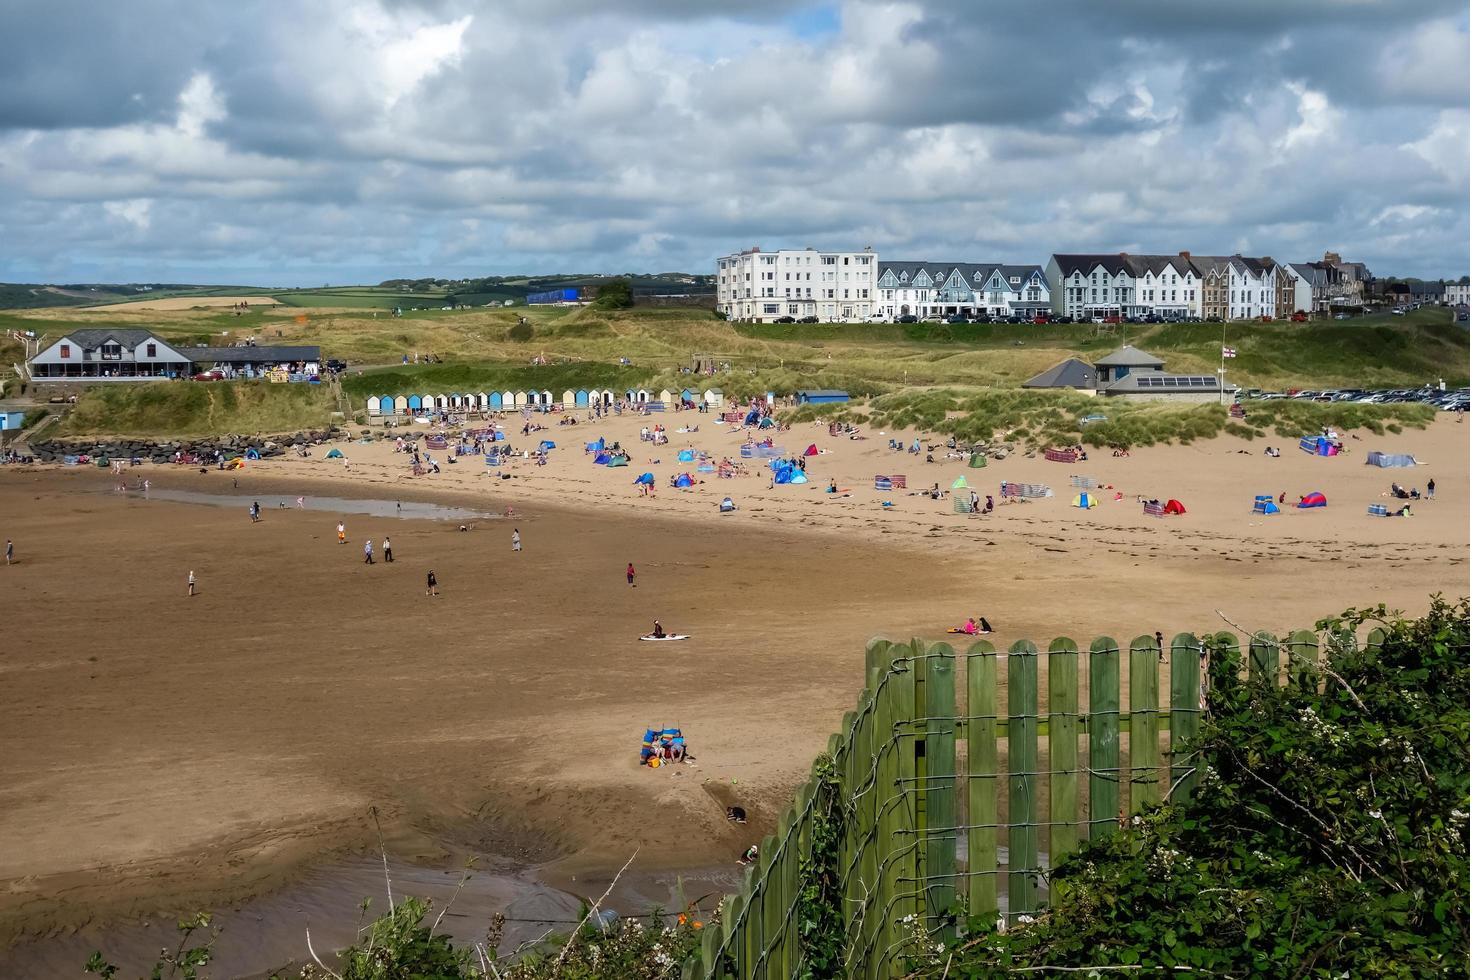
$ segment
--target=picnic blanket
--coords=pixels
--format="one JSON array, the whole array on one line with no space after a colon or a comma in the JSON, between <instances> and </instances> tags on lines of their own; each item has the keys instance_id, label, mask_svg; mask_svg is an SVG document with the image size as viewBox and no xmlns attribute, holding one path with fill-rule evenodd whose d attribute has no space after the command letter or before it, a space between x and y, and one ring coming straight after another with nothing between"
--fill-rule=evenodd
<instances>
[{"instance_id":1,"label":"picnic blanket","mask_svg":"<svg viewBox=\"0 0 1470 980\"><path fill-rule=\"evenodd\" d=\"M1075 450L1068 449L1064 450L1052 449L1047 449L1044 453L1045 458L1050 461L1070 464L1077 462L1078 456Z\"/></svg>"},{"instance_id":2,"label":"picnic blanket","mask_svg":"<svg viewBox=\"0 0 1470 980\"><path fill-rule=\"evenodd\" d=\"M1028 484L1009 482L1001 482L1001 498L1027 498L1034 499L1049 498L1054 496L1052 489L1044 485Z\"/></svg>"}]
</instances>

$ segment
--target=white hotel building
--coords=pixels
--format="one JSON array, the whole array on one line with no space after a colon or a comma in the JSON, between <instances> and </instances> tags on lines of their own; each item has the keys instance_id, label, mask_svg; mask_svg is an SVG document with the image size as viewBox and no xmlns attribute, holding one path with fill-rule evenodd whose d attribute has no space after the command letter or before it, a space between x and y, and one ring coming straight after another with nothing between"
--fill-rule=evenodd
<instances>
[{"instance_id":1,"label":"white hotel building","mask_svg":"<svg viewBox=\"0 0 1470 980\"><path fill-rule=\"evenodd\" d=\"M770 322L787 316L798 320L813 316L824 322L852 322L866 320L874 314L878 273L878 257L873 250L830 252L808 249L763 252L757 247L719 258L717 262L717 309L733 321Z\"/></svg>"}]
</instances>

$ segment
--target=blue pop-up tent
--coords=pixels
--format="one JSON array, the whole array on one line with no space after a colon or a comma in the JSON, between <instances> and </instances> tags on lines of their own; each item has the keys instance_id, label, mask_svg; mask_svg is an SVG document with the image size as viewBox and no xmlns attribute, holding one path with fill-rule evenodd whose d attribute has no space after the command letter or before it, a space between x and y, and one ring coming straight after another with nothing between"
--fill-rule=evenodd
<instances>
[{"instance_id":1,"label":"blue pop-up tent","mask_svg":"<svg viewBox=\"0 0 1470 980\"><path fill-rule=\"evenodd\" d=\"M1257 495L1254 500L1253 509L1253 513L1267 515L1280 513L1280 509L1272 496L1268 495Z\"/></svg>"},{"instance_id":2,"label":"blue pop-up tent","mask_svg":"<svg viewBox=\"0 0 1470 980\"><path fill-rule=\"evenodd\" d=\"M542 440L539 447L542 452L556 448L556 442L549 440Z\"/></svg>"},{"instance_id":3,"label":"blue pop-up tent","mask_svg":"<svg viewBox=\"0 0 1470 980\"><path fill-rule=\"evenodd\" d=\"M603 451L599 451L594 458L593 462L598 465L607 465L610 461L610 454Z\"/></svg>"},{"instance_id":4,"label":"blue pop-up tent","mask_svg":"<svg viewBox=\"0 0 1470 980\"><path fill-rule=\"evenodd\" d=\"M596 441L586 444L585 449L590 452L599 452L605 448L605 440L603 437L599 437Z\"/></svg>"},{"instance_id":5,"label":"blue pop-up tent","mask_svg":"<svg viewBox=\"0 0 1470 980\"><path fill-rule=\"evenodd\" d=\"M694 479L689 474L684 473L676 477L673 485L677 488L684 488L694 486Z\"/></svg>"},{"instance_id":6,"label":"blue pop-up tent","mask_svg":"<svg viewBox=\"0 0 1470 980\"><path fill-rule=\"evenodd\" d=\"M641 485L647 485L651 486L655 484L656 480L654 475L650 472L641 475L635 479L634 484Z\"/></svg>"},{"instance_id":7,"label":"blue pop-up tent","mask_svg":"<svg viewBox=\"0 0 1470 980\"><path fill-rule=\"evenodd\" d=\"M677 455L677 460L680 462L693 462L695 458L695 453L691 450L685 449L687 450L681 450Z\"/></svg>"}]
</instances>

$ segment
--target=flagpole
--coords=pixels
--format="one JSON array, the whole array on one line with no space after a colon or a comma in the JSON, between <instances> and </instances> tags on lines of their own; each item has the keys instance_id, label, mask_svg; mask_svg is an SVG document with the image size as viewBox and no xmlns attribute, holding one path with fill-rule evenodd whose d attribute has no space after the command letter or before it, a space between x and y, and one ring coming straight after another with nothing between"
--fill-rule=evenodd
<instances>
[{"instance_id":1,"label":"flagpole","mask_svg":"<svg viewBox=\"0 0 1470 980\"><path fill-rule=\"evenodd\" d=\"M1222 317L1222 332L1220 362L1219 374L1220 380L1220 404L1224 404L1225 400L1225 350L1226 328L1226 321Z\"/></svg>"}]
</instances>

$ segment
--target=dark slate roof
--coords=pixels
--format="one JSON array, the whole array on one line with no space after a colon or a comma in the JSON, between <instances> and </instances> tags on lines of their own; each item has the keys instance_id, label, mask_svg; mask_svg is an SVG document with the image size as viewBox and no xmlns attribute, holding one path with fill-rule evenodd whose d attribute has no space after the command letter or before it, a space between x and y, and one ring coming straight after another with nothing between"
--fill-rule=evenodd
<instances>
[{"instance_id":1,"label":"dark slate roof","mask_svg":"<svg viewBox=\"0 0 1470 980\"><path fill-rule=\"evenodd\" d=\"M996 263L960 263L952 262L942 263L895 261L878 263L878 279L891 270L897 278L907 272L907 282L911 283L921 270L927 272L933 280L945 282L956 269L972 288L978 284L983 286L995 272L999 271L1009 286L1009 278L1013 276L1021 278L1023 284L1033 275L1045 276L1044 270L1038 265L1011 265Z\"/></svg>"},{"instance_id":2,"label":"dark slate roof","mask_svg":"<svg viewBox=\"0 0 1470 980\"><path fill-rule=\"evenodd\" d=\"M211 362L234 363L273 363L295 361L320 361L320 350L319 346L233 346L229 347L198 347L184 348L180 351L196 363Z\"/></svg>"},{"instance_id":3,"label":"dark slate roof","mask_svg":"<svg viewBox=\"0 0 1470 980\"><path fill-rule=\"evenodd\" d=\"M1111 275L1126 271L1132 274L1125 257L1121 254L1054 254L1053 259L1057 261L1063 278L1069 277L1078 271L1086 275L1096 268L1100 266Z\"/></svg>"},{"instance_id":4,"label":"dark slate roof","mask_svg":"<svg viewBox=\"0 0 1470 980\"><path fill-rule=\"evenodd\" d=\"M1091 389L1096 386L1097 373L1093 366L1077 358L1068 358L1044 372L1023 383L1022 388L1066 388Z\"/></svg>"},{"instance_id":5,"label":"dark slate roof","mask_svg":"<svg viewBox=\"0 0 1470 980\"><path fill-rule=\"evenodd\" d=\"M1176 273L1185 274L1192 272L1198 273L1193 264L1192 260L1176 254L1177 255L1129 255L1128 260L1135 277L1141 277L1147 273L1151 273L1156 276L1161 274L1165 268L1172 268Z\"/></svg>"},{"instance_id":6,"label":"dark slate roof","mask_svg":"<svg viewBox=\"0 0 1470 980\"><path fill-rule=\"evenodd\" d=\"M1155 356L1142 351L1130 345L1127 345L1094 362L1096 367L1141 367L1162 366L1164 362Z\"/></svg>"},{"instance_id":7,"label":"dark slate roof","mask_svg":"<svg viewBox=\"0 0 1470 980\"><path fill-rule=\"evenodd\" d=\"M113 340L130 349L150 341L156 341L177 349L177 345L157 337L150 330L134 328L83 328L67 332L65 336L84 350L95 350L108 340Z\"/></svg>"}]
</instances>

